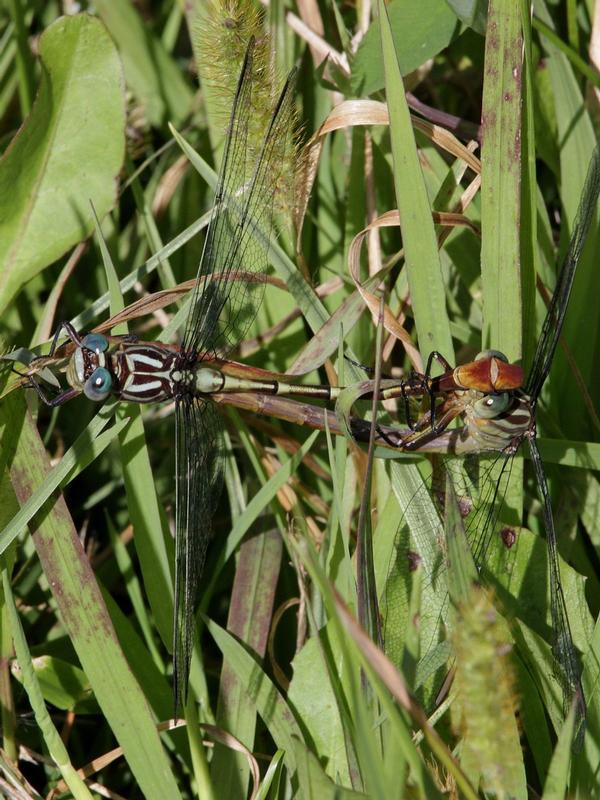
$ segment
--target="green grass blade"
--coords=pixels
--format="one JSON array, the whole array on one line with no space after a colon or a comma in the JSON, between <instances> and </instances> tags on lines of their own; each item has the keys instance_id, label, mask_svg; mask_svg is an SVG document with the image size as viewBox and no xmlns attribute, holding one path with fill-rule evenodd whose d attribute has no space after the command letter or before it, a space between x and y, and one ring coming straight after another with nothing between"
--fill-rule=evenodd
<instances>
[{"instance_id":1,"label":"green grass blade","mask_svg":"<svg viewBox=\"0 0 600 800\"><path fill-rule=\"evenodd\" d=\"M3 553L10 544L22 531L51 496L55 490L78 474L104 450L126 424L126 419L116 423L107 431L102 432L115 410L113 405L110 409L105 407L80 436L55 467L42 477L38 486L34 487L16 515L0 534L0 553Z\"/></svg>"},{"instance_id":2,"label":"green grass blade","mask_svg":"<svg viewBox=\"0 0 600 800\"><path fill-rule=\"evenodd\" d=\"M412 303L421 354L426 357L432 350L438 350L453 363L454 353L446 309L445 291L431 210L417 153L408 107L405 100L404 87L392 36L385 4L379 0L378 5L390 127L396 196L400 213L406 264L408 272Z\"/></svg>"},{"instance_id":3,"label":"green grass blade","mask_svg":"<svg viewBox=\"0 0 600 800\"><path fill-rule=\"evenodd\" d=\"M85 783L76 771L71 762L68 752L60 735L54 724L46 706L34 671L31 657L17 611L7 571L2 569L3 601L7 608L11 626L16 655L22 672L23 680L36 721L44 738L45 744L51 757L60 771L75 800L92 800L92 795Z\"/></svg>"},{"instance_id":4,"label":"green grass blade","mask_svg":"<svg viewBox=\"0 0 600 800\"><path fill-rule=\"evenodd\" d=\"M47 579L61 613L62 619L98 701L118 741L142 791L148 798L180 797L177 788L146 701L121 649L97 583L63 499L59 498L44 508L32 524L34 543ZM33 424L26 419L20 433L11 469L15 491L20 502L24 503L34 489L42 483L48 470L48 456Z\"/></svg>"},{"instance_id":5,"label":"green grass blade","mask_svg":"<svg viewBox=\"0 0 600 800\"><path fill-rule=\"evenodd\" d=\"M267 531L246 541L241 547L232 594L227 629L260 658L264 658L272 617L282 553L282 541L278 531ZM234 670L226 662L221 673L220 705L216 723L225 730L236 731L236 736L243 742L254 741L256 726L256 710L253 703L247 700L245 682L240 681ZM217 745L211 764L211 774L214 782L223 796L238 796L247 794L249 774L248 762L243 754Z\"/></svg>"},{"instance_id":6,"label":"green grass blade","mask_svg":"<svg viewBox=\"0 0 600 800\"><path fill-rule=\"evenodd\" d=\"M521 170L521 115L523 42L521 35L521 12L518 3L493 2L489 4L482 116L483 122L482 171L482 242L481 259L484 311L483 348L495 348L506 354L511 362L521 358L521 309L520 238Z\"/></svg>"},{"instance_id":7,"label":"green grass blade","mask_svg":"<svg viewBox=\"0 0 600 800\"><path fill-rule=\"evenodd\" d=\"M223 566L239 546L242 539L252 524L274 498L277 492L294 473L305 455L309 452L319 435L320 431L314 431L304 443L261 488L253 497L242 514L236 519L212 572L205 591L205 596L210 596L218 576Z\"/></svg>"},{"instance_id":8,"label":"green grass blade","mask_svg":"<svg viewBox=\"0 0 600 800\"><path fill-rule=\"evenodd\" d=\"M261 667L247 650L230 634L211 620L206 620L207 627L225 659L237 676L239 681L247 687L246 697L255 704L256 708L277 746L286 751L287 767L293 771L296 767L293 752L293 737L303 740L302 732L295 720L292 712L279 692Z\"/></svg>"}]
</instances>

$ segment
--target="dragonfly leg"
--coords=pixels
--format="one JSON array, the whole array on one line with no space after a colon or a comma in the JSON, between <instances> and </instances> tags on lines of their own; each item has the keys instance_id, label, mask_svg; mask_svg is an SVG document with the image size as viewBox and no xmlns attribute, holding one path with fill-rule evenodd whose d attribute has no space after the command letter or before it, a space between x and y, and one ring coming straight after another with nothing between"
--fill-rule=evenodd
<instances>
[{"instance_id":1,"label":"dragonfly leg","mask_svg":"<svg viewBox=\"0 0 600 800\"><path fill-rule=\"evenodd\" d=\"M406 423L411 431L416 431L419 427L419 420L413 420L411 415L409 399L416 396L421 397L429 392L428 379L420 373L412 372L408 379L400 383L400 391L403 399L405 411Z\"/></svg>"},{"instance_id":2,"label":"dragonfly leg","mask_svg":"<svg viewBox=\"0 0 600 800\"><path fill-rule=\"evenodd\" d=\"M443 426L436 424L436 393L431 378L432 365L434 360L440 365L445 373L452 371L452 367L442 354L438 351L434 350L429 355L426 367L425 376L427 380L428 392L430 403L430 423L432 432L439 435L443 430Z\"/></svg>"},{"instance_id":3,"label":"dragonfly leg","mask_svg":"<svg viewBox=\"0 0 600 800\"><path fill-rule=\"evenodd\" d=\"M355 366L364 371L367 375L374 376L375 372L375 368L365 365L364 365L344 354L344 359L354 366Z\"/></svg>"},{"instance_id":4,"label":"dragonfly leg","mask_svg":"<svg viewBox=\"0 0 600 800\"><path fill-rule=\"evenodd\" d=\"M64 329L69 337L77 346L81 346L82 339L78 333L71 324L69 321L62 321L59 325L54 335L48 356L52 357L58 346L58 340L63 329Z\"/></svg>"},{"instance_id":5,"label":"dragonfly leg","mask_svg":"<svg viewBox=\"0 0 600 800\"><path fill-rule=\"evenodd\" d=\"M426 367L425 373L426 377L430 378L433 361L435 359L438 363L442 367L444 372L452 371L452 367L450 364L440 352L433 350L429 355Z\"/></svg>"},{"instance_id":6,"label":"dragonfly leg","mask_svg":"<svg viewBox=\"0 0 600 800\"><path fill-rule=\"evenodd\" d=\"M441 411L438 422L433 426L430 411L421 416L412 430L418 434L411 439L409 438L402 439L400 443L403 450L415 450L439 436L448 426L461 412L461 407L456 405L450 405L442 404L439 410Z\"/></svg>"},{"instance_id":7,"label":"dragonfly leg","mask_svg":"<svg viewBox=\"0 0 600 800\"><path fill-rule=\"evenodd\" d=\"M63 328L73 343L81 347L82 339L70 322L66 321L62 321L57 328L54 334L48 354L34 357L31 362L44 358L52 358L58 346L58 342Z\"/></svg>"},{"instance_id":8,"label":"dragonfly leg","mask_svg":"<svg viewBox=\"0 0 600 800\"><path fill-rule=\"evenodd\" d=\"M404 446L403 445L402 437L396 432L387 431L377 424L375 431L380 440L384 441L388 446L396 448ZM368 441L368 435L370 431L363 428L357 429L353 428L352 433L358 441Z\"/></svg>"},{"instance_id":9,"label":"dragonfly leg","mask_svg":"<svg viewBox=\"0 0 600 800\"><path fill-rule=\"evenodd\" d=\"M433 361L437 361L445 372L451 371L452 367L446 359L437 351L432 351L429 355L424 373L412 372L407 380L400 384L400 391L404 402L406 421L410 430L415 431L419 429L419 424L414 422L411 417L409 403L409 397L422 396L428 395L430 408L428 423L435 434L441 432L436 424L436 402L437 394L431 376Z\"/></svg>"},{"instance_id":10,"label":"dragonfly leg","mask_svg":"<svg viewBox=\"0 0 600 800\"><path fill-rule=\"evenodd\" d=\"M81 393L78 389L70 388L53 397L49 397L43 390L39 384L30 376L29 382L25 387L34 389L44 404L50 407L56 407L61 405L76 397Z\"/></svg>"},{"instance_id":11,"label":"dragonfly leg","mask_svg":"<svg viewBox=\"0 0 600 800\"><path fill-rule=\"evenodd\" d=\"M429 427L427 430L421 431L413 439L403 439L400 443L402 450L408 451L417 450L426 443L430 441L435 435Z\"/></svg>"}]
</instances>

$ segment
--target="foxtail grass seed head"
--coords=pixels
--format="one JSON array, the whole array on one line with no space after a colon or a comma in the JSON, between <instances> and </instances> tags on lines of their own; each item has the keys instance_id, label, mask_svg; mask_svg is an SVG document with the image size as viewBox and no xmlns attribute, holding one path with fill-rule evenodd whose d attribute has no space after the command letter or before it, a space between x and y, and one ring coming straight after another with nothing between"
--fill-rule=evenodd
<instances>
[{"instance_id":1,"label":"foxtail grass seed head","mask_svg":"<svg viewBox=\"0 0 600 800\"><path fill-rule=\"evenodd\" d=\"M224 135L241 68L249 41L254 36L251 107L247 122L248 126L246 148L247 167L245 174L249 176L263 141L282 87L282 81L274 67L274 56L271 40L264 26L263 14L256 4L247 0L208 0L201 8L191 26L193 47L203 88L209 87L211 99L211 115L222 121ZM278 151L274 162L283 165L275 177L274 193L275 213L289 219L293 208L298 145L298 120L293 113L286 134L273 143Z\"/></svg>"},{"instance_id":2,"label":"foxtail grass seed head","mask_svg":"<svg viewBox=\"0 0 600 800\"><path fill-rule=\"evenodd\" d=\"M500 797L510 796L510 786L522 767L522 756L516 719L517 699L506 626L497 613L486 591L474 586L467 601L458 608L452 634L456 663L454 685L456 695L452 708L452 723L455 733L462 739L460 761L467 774L480 777L481 786L485 791Z\"/></svg>"}]
</instances>

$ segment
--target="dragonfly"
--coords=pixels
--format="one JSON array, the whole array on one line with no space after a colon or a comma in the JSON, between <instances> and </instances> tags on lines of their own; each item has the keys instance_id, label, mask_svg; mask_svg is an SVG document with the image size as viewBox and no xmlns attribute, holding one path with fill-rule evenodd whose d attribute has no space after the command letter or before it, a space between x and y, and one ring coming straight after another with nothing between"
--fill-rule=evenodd
<instances>
[{"instance_id":1,"label":"dragonfly","mask_svg":"<svg viewBox=\"0 0 600 800\"><path fill-rule=\"evenodd\" d=\"M215 199L180 345L141 341L132 336L113 336L95 332L80 334L68 321L61 324L55 334L48 355L32 361L26 380L47 406L58 407L82 394L98 403L113 395L117 400L144 404L175 401L175 578L173 632L174 713L186 702L194 635L194 618L213 517L221 490L224 453L222 418L211 399L228 395L242 407L247 396L269 414L266 398L297 397L333 401L341 390L327 385L303 385L290 383L282 376L226 360L228 355L239 345L256 315L260 302L276 214L276 189L284 168L283 149L293 126L296 70L291 71L276 103L261 146L254 152L248 139L249 121L253 106L253 65L255 41L250 39L233 101ZM62 353L69 355L64 372L69 387L51 396L37 376ZM280 410L280 415L293 417L288 407ZM322 420L315 419L315 427L324 427ZM64 333L68 341L58 346Z\"/></svg>"},{"instance_id":2,"label":"dragonfly","mask_svg":"<svg viewBox=\"0 0 600 800\"><path fill-rule=\"evenodd\" d=\"M574 751L581 748L585 731L586 703L581 680L581 667L573 639L560 577L557 540L548 485L537 441L536 411L541 391L549 374L563 325L576 270L594 218L600 190L600 145L596 145L592 155L566 255L560 269L555 290L547 310L530 371L526 379L519 364L509 364L505 354L492 350L482 351L473 362L453 368L437 350L430 354L424 374L415 372L401 382L400 395L404 401L407 420L411 433L398 441L403 450L417 452L444 432L455 418L462 421L463 427L450 432L456 444L466 443L471 453L499 453L502 460L499 480L510 473L512 459L526 440L542 504L546 540L555 669L563 694L563 711L566 716L571 706L575 707ZM477 535L481 537L472 549L481 567L499 508L497 487L493 492L495 509L485 520L484 530ZM421 399L427 409L415 420L411 418L411 398ZM442 374L432 377L433 362L442 365Z\"/></svg>"},{"instance_id":3,"label":"dragonfly","mask_svg":"<svg viewBox=\"0 0 600 800\"><path fill-rule=\"evenodd\" d=\"M93 402L102 402L111 396L120 401L144 404L175 401L175 576L173 634L173 686L175 715L186 701L195 629L194 619L213 518L220 495L225 454L222 418L215 407L222 403L341 435L345 433L334 413L293 398L334 402L344 389L330 385L290 383L284 375L234 362L227 357L238 347L257 314L269 258L269 246L275 223L275 193L285 165L284 148L293 124L296 70L291 71L276 103L263 140L255 156L248 139L249 119L253 106L253 60L255 44L252 38L248 45L232 106L213 208L180 345L142 341L131 335L115 336L96 331L81 333L64 320L55 332L48 355L36 357L24 348L14 352L11 359L28 362L24 385L35 390L44 404L58 408L82 394ZM378 425L377 440L381 447L398 449L398 428ZM352 436L359 441L368 442L371 424L353 416L349 421ZM63 370L68 387L51 396L41 381L56 382L52 370ZM397 396L400 387L397 381L385 381L379 399ZM110 320L102 328L110 328Z\"/></svg>"}]
</instances>

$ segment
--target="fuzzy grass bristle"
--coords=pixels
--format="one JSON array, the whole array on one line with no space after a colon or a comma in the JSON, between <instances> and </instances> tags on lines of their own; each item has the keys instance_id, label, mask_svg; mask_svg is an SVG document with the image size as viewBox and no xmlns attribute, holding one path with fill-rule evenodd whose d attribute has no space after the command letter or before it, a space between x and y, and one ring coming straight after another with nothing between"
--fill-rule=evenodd
<instances>
[{"instance_id":1,"label":"fuzzy grass bristle","mask_svg":"<svg viewBox=\"0 0 600 800\"><path fill-rule=\"evenodd\" d=\"M511 796L510 788L522 768L522 757L516 718L517 699L506 626L498 614L485 590L474 584L467 601L461 603L457 610L452 632L452 640L456 657L456 671L454 681L456 696L452 708L452 724L455 732L461 739L461 764L475 785L479 782L484 790L498 797Z\"/></svg>"},{"instance_id":2,"label":"fuzzy grass bristle","mask_svg":"<svg viewBox=\"0 0 600 800\"><path fill-rule=\"evenodd\" d=\"M241 69L250 39L254 37L251 108L248 117L247 164L246 175L250 175L268 129L283 83L274 67L274 57L271 39L264 27L263 13L247 0L210 0L204 4L191 24L192 42L205 100L210 105L211 117L220 120L221 128L213 133L220 138L225 135L232 103L235 96ZM294 205L298 131L297 115L293 113L285 136L276 144L278 151L277 162L283 166L274 178L276 213L289 218Z\"/></svg>"}]
</instances>

